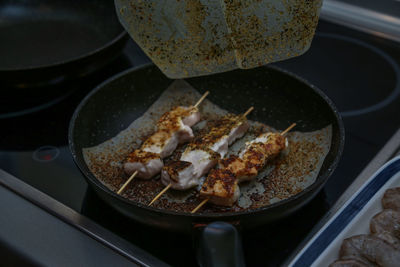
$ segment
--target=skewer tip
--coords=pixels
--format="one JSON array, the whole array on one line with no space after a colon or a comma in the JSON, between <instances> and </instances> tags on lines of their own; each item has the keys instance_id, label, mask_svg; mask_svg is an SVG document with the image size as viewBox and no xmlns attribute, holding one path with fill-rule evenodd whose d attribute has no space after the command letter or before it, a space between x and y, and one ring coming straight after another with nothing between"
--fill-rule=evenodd
<instances>
[{"instance_id":1,"label":"skewer tip","mask_svg":"<svg viewBox=\"0 0 400 267\"><path fill-rule=\"evenodd\" d=\"M117 192L118 195L120 195L129 184L135 177L137 175L138 171L135 171L123 185Z\"/></svg>"},{"instance_id":2,"label":"skewer tip","mask_svg":"<svg viewBox=\"0 0 400 267\"><path fill-rule=\"evenodd\" d=\"M207 96L209 93L209 91L206 91L197 102L194 106L196 108L198 107Z\"/></svg>"},{"instance_id":3,"label":"skewer tip","mask_svg":"<svg viewBox=\"0 0 400 267\"><path fill-rule=\"evenodd\" d=\"M281 133L282 136L289 132L290 130L296 126L296 123L294 123L290 125L287 129L282 132Z\"/></svg>"},{"instance_id":4,"label":"skewer tip","mask_svg":"<svg viewBox=\"0 0 400 267\"><path fill-rule=\"evenodd\" d=\"M153 200L147 205L150 206L162 196L172 185L171 183L169 184L155 197L154 196Z\"/></svg>"},{"instance_id":5,"label":"skewer tip","mask_svg":"<svg viewBox=\"0 0 400 267\"><path fill-rule=\"evenodd\" d=\"M249 108L243 115L245 117L251 112L255 109L254 108L253 106Z\"/></svg>"},{"instance_id":6,"label":"skewer tip","mask_svg":"<svg viewBox=\"0 0 400 267\"><path fill-rule=\"evenodd\" d=\"M196 207L191 211L191 214L193 214L197 212L201 207L207 203L209 199L207 199L209 198L205 199Z\"/></svg>"}]
</instances>

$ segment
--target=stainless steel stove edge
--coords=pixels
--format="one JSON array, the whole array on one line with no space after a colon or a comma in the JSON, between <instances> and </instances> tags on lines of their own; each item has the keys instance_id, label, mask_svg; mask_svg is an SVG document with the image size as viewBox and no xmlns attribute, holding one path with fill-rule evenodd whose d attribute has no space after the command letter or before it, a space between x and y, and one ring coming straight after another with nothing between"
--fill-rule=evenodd
<instances>
[{"instance_id":1,"label":"stainless steel stove edge","mask_svg":"<svg viewBox=\"0 0 400 267\"><path fill-rule=\"evenodd\" d=\"M321 19L344 26L363 31L373 35L399 42L400 42L400 18L391 15L376 11L354 5L332 0L324 0L320 15Z\"/></svg>"},{"instance_id":2,"label":"stainless steel stove edge","mask_svg":"<svg viewBox=\"0 0 400 267\"><path fill-rule=\"evenodd\" d=\"M80 231L82 235L86 235L127 259L134 265L145 266L169 266L143 250L122 239L89 219L47 195L20 180L8 173L0 169L0 185L33 204L39 208L52 215L57 219L62 221L72 226Z\"/></svg>"}]
</instances>

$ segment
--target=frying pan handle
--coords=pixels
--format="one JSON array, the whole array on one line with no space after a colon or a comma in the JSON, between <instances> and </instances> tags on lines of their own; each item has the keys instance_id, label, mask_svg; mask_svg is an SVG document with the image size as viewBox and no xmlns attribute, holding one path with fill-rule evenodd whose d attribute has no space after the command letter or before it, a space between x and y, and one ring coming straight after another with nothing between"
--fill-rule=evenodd
<instances>
[{"instance_id":1,"label":"frying pan handle","mask_svg":"<svg viewBox=\"0 0 400 267\"><path fill-rule=\"evenodd\" d=\"M225 267L223 266L236 267L245 266L243 251L241 240L238 230L231 224L224 222L214 222L209 224L200 231L196 249L198 265L203 266L211 267L218 266Z\"/></svg>"}]
</instances>

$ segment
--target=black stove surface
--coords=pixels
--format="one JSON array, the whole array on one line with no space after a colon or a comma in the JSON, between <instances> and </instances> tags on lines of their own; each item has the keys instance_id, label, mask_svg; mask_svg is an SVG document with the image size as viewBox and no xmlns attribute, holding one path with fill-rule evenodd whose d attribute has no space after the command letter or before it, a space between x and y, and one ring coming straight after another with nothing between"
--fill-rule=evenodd
<instances>
[{"instance_id":1,"label":"black stove surface","mask_svg":"<svg viewBox=\"0 0 400 267\"><path fill-rule=\"evenodd\" d=\"M275 64L302 76L320 88L335 102L342 114L346 130L346 141L343 156L337 169L317 197L302 209L278 224L247 232L242 234L246 260L249 266L275 266L281 264L285 259L306 236L317 222L323 216L390 137L400 126L399 68L400 60L400 45L375 37L321 21L316 36L310 49L305 55ZM125 239L140 247L169 264L181 266L196 265L191 237L153 229L130 220L108 207L87 185L83 177L74 163L67 147L67 137L69 121L75 108L84 96L97 85L109 77L131 67L143 64L149 61L136 45L130 40L121 56L101 70L87 77L61 85L56 87L66 92L61 99L56 101L52 98L40 102L35 102L35 106L3 99L0 111L1 130L0 149L0 168L6 171L86 216Z\"/></svg>"}]
</instances>

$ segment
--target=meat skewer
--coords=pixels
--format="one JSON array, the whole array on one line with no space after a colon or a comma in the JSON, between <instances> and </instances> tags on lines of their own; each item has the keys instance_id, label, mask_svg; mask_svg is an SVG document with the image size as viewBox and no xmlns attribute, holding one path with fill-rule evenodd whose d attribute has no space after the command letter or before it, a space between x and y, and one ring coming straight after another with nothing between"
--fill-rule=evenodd
<instances>
[{"instance_id":1,"label":"meat skewer","mask_svg":"<svg viewBox=\"0 0 400 267\"><path fill-rule=\"evenodd\" d=\"M121 194L131 181L136 177L145 179L149 179L161 171L163 164L162 159L172 154L178 144L190 141L194 136L191 127L200 120L200 114L198 110L198 107L210 92L207 90L194 106L188 107L183 107L179 106L162 115L157 124L157 131L144 142L141 146L141 148L134 151L128 155L127 161L124 165L124 170L130 177L117 192L117 194Z\"/></svg>"},{"instance_id":2,"label":"meat skewer","mask_svg":"<svg viewBox=\"0 0 400 267\"><path fill-rule=\"evenodd\" d=\"M183 153L179 161L175 161L165 166L164 167L161 173L161 180L166 187L149 203L149 207L156 201L171 187L178 190L185 190L198 185L199 179L203 176L217 163L218 159L224 157L228 150L228 146L233 143L236 139L242 137L249 127L246 116L255 108L251 107L242 115L227 115L222 118L220 124L211 128L210 131L196 140L189 144Z\"/></svg>"},{"instance_id":3,"label":"meat skewer","mask_svg":"<svg viewBox=\"0 0 400 267\"><path fill-rule=\"evenodd\" d=\"M200 195L206 198L190 213L194 213L200 208L209 201L218 205L230 206L237 201L240 195L240 190L238 184L243 181L251 180L258 175L258 171L262 169L270 159L276 157L287 145L287 139L283 136L297 124L293 124L281 133L263 133L253 140L247 143L245 149L237 156L231 156L228 158L220 161L220 168L212 170L207 177L200 191Z\"/></svg>"}]
</instances>

